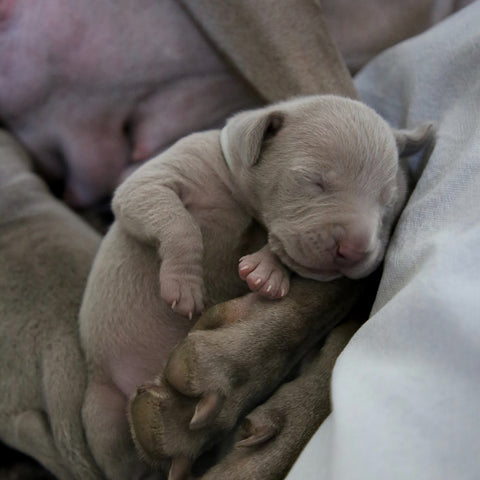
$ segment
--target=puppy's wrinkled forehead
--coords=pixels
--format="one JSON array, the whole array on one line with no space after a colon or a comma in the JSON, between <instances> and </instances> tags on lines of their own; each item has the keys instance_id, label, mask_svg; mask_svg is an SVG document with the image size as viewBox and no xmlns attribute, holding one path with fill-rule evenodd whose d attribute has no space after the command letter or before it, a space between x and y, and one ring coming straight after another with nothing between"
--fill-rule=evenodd
<instances>
[{"instance_id":1,"label":"puppy's wrinkled forehead","mask_svg":"<svg viewBox=\"0 0 480 480\"><path fill-rule=\"evenodd\" d=\"M332 95L319 95L288 100L260 109L239 113L229 120L220 135L220 141L225 160L239 193L245 201L260 205L264 198L272 199L276 195L307 198L322 192L322 198L326 197L340 199L338 194L345 193L342 199L368 199L386 204L394 197L399 183L399 151L416 152L429 135L427 126L416 132L394 131L374 110L358 101ZM399 142L404 146L398 149Z\"/></svg>"},{"instance_id":2,"label":"puppy's wrinkled forehead","mask_svg":"<svg viewBox=\"0 0 480 480\"><path fill-rule=\"evenodd\" d=\"M314 172L319 169L330 178L340 177L345 184L355 183L360 188L375 185L384 185L394 180L398 169L398 155L394 136L391 129L383 119L366 105L337 97L322 97L313 102L300 102L285 112L284 126L271 146L273 153L283 158L284 166L290 170L302 170Z\"/></svg>"}]
</instances>

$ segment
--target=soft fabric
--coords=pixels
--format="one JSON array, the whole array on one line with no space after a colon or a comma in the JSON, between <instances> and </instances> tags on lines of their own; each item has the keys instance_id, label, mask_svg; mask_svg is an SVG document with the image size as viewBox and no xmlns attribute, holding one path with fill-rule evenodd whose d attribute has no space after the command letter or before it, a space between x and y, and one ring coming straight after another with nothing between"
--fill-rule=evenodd
<instances>
[{"instance_id":1,"label":"soft fabric","mask_svg":"<svg viewBox=\"0 0 480 480\"><path fill-rule=\"evenodd\" d=\"M436 122L438 130L437 144L423 171L417 161L411 162L419 181L397 227L387 256L384 274L370 320L357 333L338 360L333 375L333 412L311 440L288 476L288 480L354 480L358 479L473 480L480 478L480 93L480 4L478 0L422 35L399 45L379 56L358 75L355 81L363 99L394 125L404 127L428 120Z\"/></svg>"}]
</instances>

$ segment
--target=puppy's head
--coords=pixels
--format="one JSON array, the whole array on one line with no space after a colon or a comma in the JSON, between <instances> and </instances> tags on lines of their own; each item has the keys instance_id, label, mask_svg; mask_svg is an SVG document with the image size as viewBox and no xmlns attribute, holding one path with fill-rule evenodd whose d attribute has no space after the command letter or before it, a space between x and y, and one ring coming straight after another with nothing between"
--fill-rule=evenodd
<instances>
[{"instance_id":1,"label":"puppy's head","mask_svg":"<svg viewBox=\"0 0 480 480\"><path fill-rule=\"evenodd\" d=\"M268 231L270 248L280 257L282 262L302 276L319 280L329 280L344 275L351 278L360 278L374 271L383 258L392 227L407 197L406 175L399 164L399 157L415 153L434 141L434 131L431 124L425 124L413 130L394 130L374 111L360 102L330 95L299 98L257 110L240 113L228 121L221 134L222 149L240 198L245 202Z\"/></svg>"}]
</instances>

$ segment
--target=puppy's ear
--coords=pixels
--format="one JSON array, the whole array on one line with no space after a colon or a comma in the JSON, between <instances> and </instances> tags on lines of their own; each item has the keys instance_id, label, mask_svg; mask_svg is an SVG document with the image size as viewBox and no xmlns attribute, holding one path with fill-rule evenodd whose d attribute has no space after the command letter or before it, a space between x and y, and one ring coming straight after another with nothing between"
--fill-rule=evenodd
<instances>
[{"instance_id":1,"label":"puppy's ear","mask_svg":"<svg viewBox=\"0 0 480 480\"><path fill-rule=\"evenodd\" d=\"M231 168L239 160L243 165L252 166L258 162L262 151L268 141L274 137L280 130L284 122L284 115L281 111L267 112L261 110L252 112L238 114L228 121L221 134L221 143L224 154Z\"/></svg>"},{"instance_id":2,"label":"puppy's ear","mask_svg":"<svg viewBox=\"0 0 480 480\"><path fill-rule=\"evenodd\" d=\"M435 142L436 132L433 123L424 123L413 129L409 130L393 130L397 145L398 152L400 157L409 156L423 149L432 149Z\"/></svg>"}]
</instances>

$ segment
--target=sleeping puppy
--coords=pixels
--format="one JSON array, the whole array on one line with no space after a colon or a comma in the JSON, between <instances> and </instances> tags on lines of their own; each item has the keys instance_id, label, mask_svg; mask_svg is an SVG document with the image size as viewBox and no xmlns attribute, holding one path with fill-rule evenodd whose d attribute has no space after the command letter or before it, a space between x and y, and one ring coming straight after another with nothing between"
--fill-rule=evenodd
<instances>
[{"instance_id":1,"label":"sleeping puppy","mask_svg":"<svg viewBox=\"0 0 480 480\"><path fill-rule=\"evenodd\" d=\"M351 280L369 275L381 263L392 227L407 197L406 176L399 164L399 155L414 153L433 137L430 124L411 131L393 131L374 111L357 101L329 95L298 98L234 116L223 130L192 134L141 167L117 191L112 202L116 220L101 245L89 278L80 314L80 333L90 372L83 413L87 437L97 461L109 478L130 479L145 473L136 459L125 415L128 399L133 397L130 407L133 438L144 457L155 463L157 458L178 456L185 467L210 442L203 430L217 421L214 432L231 430L241 414L274 390L312 343L339 322L355 298ZM220 350L205 364L209 380L202 386L184 373L203 364L186 350L193 335L208 341L197 328L166 363L174 346L186 336L202 309L254 291L239 311L226 317L238 319L251 318L248 305L255 305L254 314L265 310L264 321L237 321L238 331L216 343ZM167 381L182 393L201 397L188 415L187 430L195 431L192 442L171 422L175 417L152 412L153 404L169 405L161 372L166 368ZM202 317L203 327L216 324L218 311L212 308Z\"/></svg>"}]
</instances>

